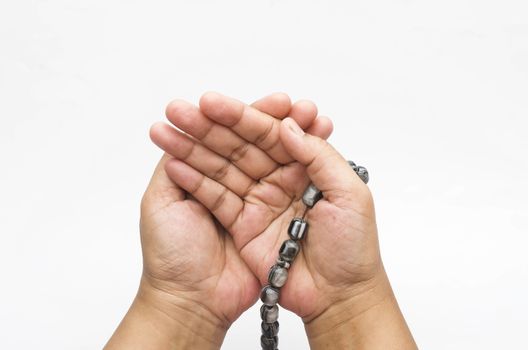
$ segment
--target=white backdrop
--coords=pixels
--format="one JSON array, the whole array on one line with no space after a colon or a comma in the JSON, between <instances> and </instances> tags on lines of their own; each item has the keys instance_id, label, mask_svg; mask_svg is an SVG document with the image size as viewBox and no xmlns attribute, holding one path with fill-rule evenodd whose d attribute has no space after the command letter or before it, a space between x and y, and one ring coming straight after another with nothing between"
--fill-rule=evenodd
<instances>
[{"instance_id":1,"label":"white backdrop","mask_svg":"<svg viewBox=\"0 0 528 350\"><path fill-rule=\"evenodd\" d=\"M524 0L483 0L303 1L299 0L225 1L117 1L0 0L0 277L0 349L101 349L123 316L136 292L141 270L138 224L140 198L160 154L147 138L150 124L163 118L164 106L175 96L195 102L204 91L215 90L249 102L273 91L286 91L292 99L313 98L322 113L334 119L335 131L330 141L349 158L367 166L371 174L371 188L375 196L383 258L401 307L421 349L528 349L528 305L528 161L528 3ZM225 341L225 349L258 348L259 327L258 303L231 328ZM302 322L288 312L281 311L281 349L307 349Z\"/></svg>"}]
</instances>

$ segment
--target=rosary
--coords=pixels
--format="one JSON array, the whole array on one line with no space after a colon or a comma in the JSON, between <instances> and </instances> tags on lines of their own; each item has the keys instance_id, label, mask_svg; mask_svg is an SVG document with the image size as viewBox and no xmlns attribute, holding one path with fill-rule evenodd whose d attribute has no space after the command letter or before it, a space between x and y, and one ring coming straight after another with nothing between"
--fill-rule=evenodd
<instances>
[{"instance_id":1,"label":"rosary","mask_svg":"<svg viewBox=\"0 0 528 350\"><path fill-rule=\"evenodd\" d=\"M305 191L302 197L302 201L306 207L302 218L293 218L289 225L288 230L289 239L283 242L279 250L279 256L275 264L270 269L268 276L268 284L261 291L260 298L264 305L261 306L260 311L262 321L261 326L262 333L261 340L261 344L262 350L274 350L278 349L278 333L279 329L278 316L279 309L277 305L280 294L280 288L284 286L288 277L288 270L300 250L300 242L306 234L308 230L308 224L304 219L306 212L314 206L323 196L321 191L311 183ZM348 161L349 164L365 184L369 181L369 175L367 169L361 166L357 166L354 162Z\"/></svg>"}]
</instances>

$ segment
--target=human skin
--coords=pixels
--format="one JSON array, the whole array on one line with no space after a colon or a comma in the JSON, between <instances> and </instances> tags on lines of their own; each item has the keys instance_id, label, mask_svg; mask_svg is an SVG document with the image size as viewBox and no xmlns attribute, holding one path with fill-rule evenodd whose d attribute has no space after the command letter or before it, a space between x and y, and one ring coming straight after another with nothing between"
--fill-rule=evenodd
<instances>
[{"instance_id":1,"label":"human skin","mask_svg":"<svg viewBox=\"0 0 528 350\"><path fill-rule=\"evenodd\" d=\"M232 238L221 225L216 222L208 209L186 193L169 178L165 169L170 169L171 157L165 154L159 163L142 200L140 227L144 266L139 291L127 314L105 348L110 349L219 349L226 332L233 321L256 301L260 288L259 281L241 258ZM317 117L317 110L311 102L303 101L292 105L287 94L274 94L254 103L250 109L267 121L271 120L278 125L279 121L287 115L297 120L307 131L324 138L329 136L332 126L328 119ZM180 142L179 147L191 140L167 125L156 124L151 131L152 138L159 142ZM215 131L219 138L210 142L236 156L236 148L226 146L239 144L243 139L228 128L216 126ZM192 157L196 157L213 172L218 163L199 156L195 149ZM268 156L255 148L246 154L260 160ZM208 119L196 107L188 106L194 113L201 113L199 125L204 126ZM278 157L288 158L283 148L277 147L273 152ZM182 152L184 148L167 148L173 153ZM170 120L174 103L166 109ZM267 133L256 126L251 132ZM269 134L278 138L278 127ZM245 158L241 157L238 162L246 162Z\"/></svg>"},{"instance_id":2,"label":"human skin","mask_svg":"<svg viewBox=\"0 0 528 350\"><path fill-rule=\"evenodd\" d=\"M305 207L300 200L303 192L311 180L325 195L307 214L310 229L300 252L290 270L287 283L281 290L280 305L302 317L312 349L415 349L416 345L399 309L380 257L374 206L370 191L349 166L345 159L322 138L305 133L294 119L286 118L280 124L233 99L214 93L207 93L200 100L200 110L183 101L175 101L168 107L168 117L174 125L194 138L189 138L159 125L152 136L154 142L174 157L164 164L168 177L210 211L233 239L233 246L261 285L266 285L269 267L274 264L280 245L287 238L287 227L292 218L302 216ZM227 151L217 130L223 125L247 141Z\"/></svg>"}]
</instances>

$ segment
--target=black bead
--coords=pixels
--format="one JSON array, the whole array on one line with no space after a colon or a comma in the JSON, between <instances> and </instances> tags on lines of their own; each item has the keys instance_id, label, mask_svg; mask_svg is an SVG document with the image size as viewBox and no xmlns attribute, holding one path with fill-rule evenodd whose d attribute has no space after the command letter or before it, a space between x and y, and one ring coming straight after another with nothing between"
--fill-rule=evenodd
<instances>
[{"instance_id":1,"label":"black bead","mask_svg":"<svg viewBox=\"0 0 528 350\"><path fill-rule=\"evenodd\" d=\"M303 203L309 208L312 208L323 196L322 192L313 184L310 184L306 189L303 194L302 199Z\"/></svg>"},{"instance_id":2,"label":"black bead","mask_svg":"<svg viewBox=\"0 0 528 350\"><path fill-rule=\"evenodd\" d=\"M279 323L280 322L276 321L272 323L267 323L263 322L261 323L261 327L262 333L264 336L269 338L277 336L279 331Z\"/></svg>"},{"instance_id":3,"label":"black bead","mask_svg":"<svg viewBox=\"0 0 528 350\"><path fill-rule=\"evenodd\" d=\"M269 285L266 285L262 290L260 296L261 301L266 305L271 306L277 304L280 295L279 290Z\"/></svg>"},{"instance_id":4,"label":"black bead","mask_svg":"<svg viewBox=\"0 0 528 350\"><path fill-rule=\"evenodd\" d=\"M364 183L367 184L369 180L369 174L366 168L362 166L358 166L355 170L357 174Z\"/></svg>"},{"instance_id":5,"label":"black bead","mask_svg":"<svg viewBox=\"0 0 528 350\"><path fill-rule=\"evenodd\" d=\"M286 283L288 276L288 272L287 268L279 266L280 265L273 265L270 269L269 273L268 274L268 283L272 286L276 288L281 288Z\"/></svg>"},{"instance_id":6,"label":"black bead","mask_svg":"<svg viewBox=\"0 0 528 350\"><path fill-rule=\"evenodd\" d=\"M276 350L278 345L278 337L270 337L272 338L265 337L264 335L262 336L261 337L261 346L263 350Z\"/></svg>"},{"instance_id":7,"label":"black bead","mask_svg":"<svg viewBox=\"0 0 528 350\"><path fill-rule=\"evenodd\" d=\"M288 240L284 241L280 248L279 253L281 259L288 262L292 262L294 260L300 249L300 248L299 244L295 241L290 239L291 240Z\"/></svg>"},{"instance_id":8,"label":"black bead","mask_svg":"<svg viewBox=\"0 0 528 350\"><path fill-rule=\"evenodd\" d=\"M278 314L279 310L277 305L272 306L262 305L260 309L261 318L263 322L268 323L272 323L276 322L278 318Z\"/></svg>"},{"instance_id":9,"label":"black bead","mask_svg":"<svg viewBox=\"0 0 528 350\"><path fill-rule=\"evenodd\" d=\"M296 240L300 240L304 237L308 230L308 223L304 220L301 218L295 218L289 223L288 233L291 239Z\"/></svg>"}]
</instances>

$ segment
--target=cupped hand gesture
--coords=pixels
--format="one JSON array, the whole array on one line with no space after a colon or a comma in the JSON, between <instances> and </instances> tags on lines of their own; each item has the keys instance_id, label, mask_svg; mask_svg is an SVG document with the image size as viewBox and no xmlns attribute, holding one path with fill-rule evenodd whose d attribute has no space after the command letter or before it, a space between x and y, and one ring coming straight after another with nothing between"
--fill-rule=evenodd
<instances>
[{"instance_id":1,"label":"cupped hand gesture","mask_svg":"<svg viewBox=\"0 0 528 350\"><path fill-rule=\"evenodd\" d=\"M290 220L301 216L306 208L300 199L310 181L323 191L324 197L306 214L310 227L300 252L290 270L288 280L281 292L280 304L309 322L337 304L344 303L374 285L374 281L383 269L379 253L373 204L370 192L344 159L324 140L331 134L332 126L328 118L318 117L316 107L308 102L297 103L289 112L252 107L233 99L214 93L207 93L200 99L200 109L184 101L174 101L167 107L167 117L181 132L166 124L157 124L152 128L151 137L155 143L174 158L165 161L164 166L167 176L193 199L192 206L178 204L175 211L185 208L187 214L178 216L194 218L207 216L207 212L212 213L219 225L210 220L203 224L196 223L194 235L185 238L202 242L200 246L174 237L169 238L170 246L179 251L193 249L193 253L201 257L200 264L178 266L175 275L164 275L164 279L176 278L183 268L207 277L200 282L214 284L221 280L219 273L229 274L222 281L228 285L245 286L235 289L247 291L236 298L231 298L232 289L226 287L218 295L217 307L227 308L226 294L239 307L222 312L233 317L250 304L258 286L245 269L236 267L239 263L237 253L262 285L266 285L269 268L275 263L281 243L288 238L287 231ZM176 214L167 212L161 222ZM228 269L222 269L226 261L231 263ZM162 260L162 266L175 266L166 262ZM179 192L179 198L183 199L183 192ZM229 236L222 235L225 228ZM202 209L194 200L202 204Z\"/></svg>"},{"instance_id":2,"label":"cupped hand gesture","mask_svg":"<svg viewBox=\"0 0 528 350\"><path fill-rule=\"evenodd\" d=\"M168 298L171 304L189 308L203 319L226 329L244 311L256 301L260 288L260 283L238 252L244 244L242 235L237 240L226 229L237 229L239 224L228 225L226 215L240 211L231 202L246 191L249 200L255 196L256 206L249 205L241 224L250 226L244 233L248 242L255 237L250 236L253 229L262 231L272 221L265 210L273 209L264 203L274 203L272 197L277 193L280 197L274 213L282 207L287 199L280 188L273 190L274 185L256 186L260 177L266 175L272 180L281 175L276 171L279 165L268 153L285 162L291 161L278 143L266 152L239 136L236 131L213 121L205 111L183 101L174 101L167 107L167 116L172 123L189 133L186 135L163 123L155 124L151 130L151 138L167 152L159 163L142 201L141 232L144 266L141 290L151 290ZM292 105L287 94L273 94L249 106L236 105L255 114L258 125L253 125L247 137L262 137L262 142L271 142L271 137L278 141L279 121L288 115L295 119L308 131L326 138L332 130L328 119L318 117L314 104L302 101ZM223 100L210 100L209 107L215 111L224 108ZM216 181L221 181L238 194L234 196L224 190ZM264 201L257 199L263 189ZM195 168L209 176L204 177ZM272 130L263 129L272 125Z\"/></svg>"}]
</instances>

